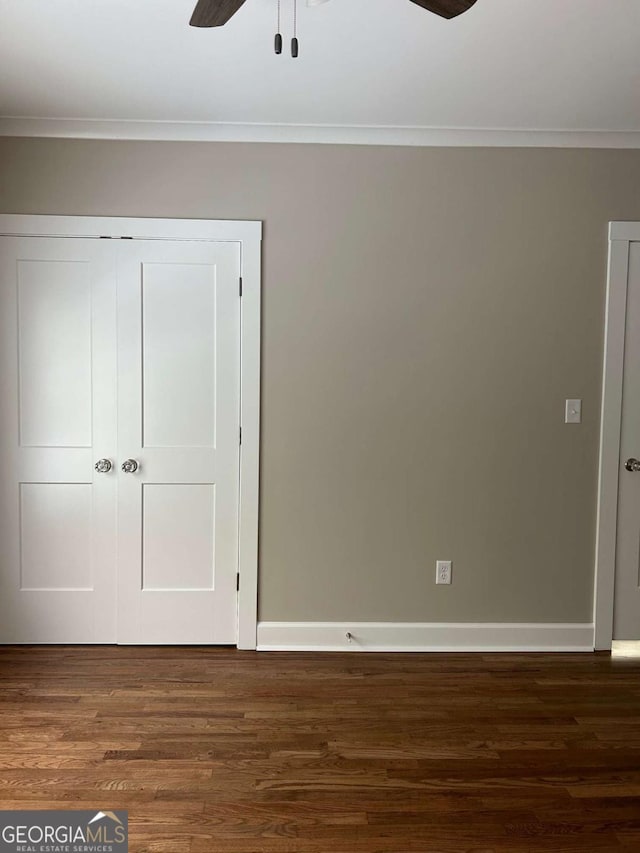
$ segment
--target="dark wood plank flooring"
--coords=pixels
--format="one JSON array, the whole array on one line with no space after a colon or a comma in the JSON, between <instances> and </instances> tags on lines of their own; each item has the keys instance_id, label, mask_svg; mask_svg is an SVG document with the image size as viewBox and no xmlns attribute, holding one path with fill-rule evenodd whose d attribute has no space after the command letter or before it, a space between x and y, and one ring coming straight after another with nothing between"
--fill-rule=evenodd
<instances>
[{"instance_id":1,"label":"dark wood plank flooring","mask_svg":"<svg viewBox=\"0 0 640 853\"><path fill-rule=\"evenodd\" d=\"M640 851L640 661L610 659L608 655L527 655L255 654L228 649L101 647L0 647L0 807L129 809L131 853L437 853L596 853L603 851Z\"/></svg>"}]
</instances>

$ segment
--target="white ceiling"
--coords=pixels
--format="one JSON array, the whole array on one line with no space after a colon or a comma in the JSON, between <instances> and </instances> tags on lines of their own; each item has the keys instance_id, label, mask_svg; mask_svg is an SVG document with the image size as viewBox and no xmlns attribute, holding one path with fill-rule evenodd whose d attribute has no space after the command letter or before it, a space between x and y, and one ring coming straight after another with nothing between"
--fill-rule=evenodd
<instances>
[{"instance_id":1,"label":"white ceiling","mask_svg":"<svg viewBox=\"0 0 640 853\"><path fill-rule=\"evenodd\" d=\"M468 13L448 22L405 0L336 0L311 8L298 0L299 59L288 56L292 0L282 0L285 53L276 57L273 50L277 0L249 0L224 28L203 30L187 26L195 0L0 0L0 116L0 132L51 133L55 135L139 136L189 138L252 138L427 142L442 140L503 144L519 139L525 144L616 144L640 147L640 0L479 0Z\"/></svg>"}]
</instances>

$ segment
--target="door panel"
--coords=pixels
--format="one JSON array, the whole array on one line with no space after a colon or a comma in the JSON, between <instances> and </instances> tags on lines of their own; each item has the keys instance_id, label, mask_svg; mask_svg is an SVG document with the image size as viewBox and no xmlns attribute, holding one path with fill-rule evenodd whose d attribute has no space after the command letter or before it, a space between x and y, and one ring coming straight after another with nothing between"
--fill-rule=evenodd
<instances>
[{"instance_id":1,"label":"door panel","mask_svg":"<svg viewBox=\"0 0 640 853\"><path fill-rule=\"evenodd\" d=\"M92 447L91 379L91 264L85 260L76 262L19 260L17 266L19 362L19 410L21 446L75 447Z\"/></svg>"},{"instance_id":2,"label":"door panel","mask_svg":"<svg viewBox=\"0 0 640 853\"><path fill-rule=\"evenodd\" d=\"M640 459L640 243L630 243L630 249L625 341L625 365L624 369L620 467L614 620L614 640L640 640L640 472L626 471L625 462L631 458Z\"/></svg>"},{"instance_id":3,"label":"door panel","mask_svg":"<svg viewBox=\"0 0 640 853\"><path fill-rule=\"evenodd\" d=\"M104 241L0 237L0 393L3 404L0 413L0 642L57 643L116 641L115 527L116 476L96 474L93 463L101 456L114 458L116 445L115 296L115 262Z\"/></svg>"},{"instance_id":4,"label":"door panel","mask_svg":"<svg viewBox=\"0 0 640 853\"><path fill-rule=\"evenodd\" d=\"M21 590L82 590L89 591L93 589L91 544L92 508L92 485L88 483L20 483L20 516Z\"/></svg>"},{"instance_id":5,"label":"door panel","mask_svg":"<svg viewBox=\"0 0 640 853\"><path fill-rule=\"evenodd\" d=\"M215 525L215 484L155 484L149 483L142 486L143 506L142 590L213 590L215 571L214 529Z\"/></svg>"},{"instance_id":6,"label":"door panel","mask_svg":"<svg viewBox=\"0 0 640 853\"><path fill-rule=\"evenodd\" d=\"M238 558L239 384L239 249L237 244L153 241L122 241L118 246L118 287L119 459L133 458L140 465L135 473L119 472L119 574L118 637L122 643L236 643L237 614L236 577Z\"/></svg>"},{"instance_id":7,"label":"door panel","mask_svg":"<svg viewBox=\"0 0 640 853\"><path fill-rule=\"evenodd\" d=\"M210 266L199 264L146 263L141 266L143 346L142 358L143 380L143 443L145 447L215 447L215 364L216 282Z\"/></svg>"}]
</instances>

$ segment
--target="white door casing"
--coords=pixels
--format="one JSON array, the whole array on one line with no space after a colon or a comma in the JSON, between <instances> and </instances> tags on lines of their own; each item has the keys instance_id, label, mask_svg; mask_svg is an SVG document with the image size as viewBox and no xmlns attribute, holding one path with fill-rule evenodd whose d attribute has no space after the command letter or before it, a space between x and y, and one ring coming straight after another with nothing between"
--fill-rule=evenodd
<instances>
[{"instance_id":1,"label":"white door casing","mask_svg":"<svg viewBox=\"0 0 640 853\"><path fill-rule=\"evenodd\" d=\"M598 500L594 616L596 649L610 649L613 639L640 639L640 473L626 470L625 464L629 458L640 458L640 223L612 222L609 231L609 265L606 304L605 339Z\"/></svg>"},{"instance_id":2,"label":"white door casing","mask_svg":"<svg viewBox=\"0 0 640 853\"><path fill-rule=\"evenodd\" d=\"M2 561L19 558L19 540L4 535L13 522L21 523L22 537L46 544L46 553L57 553L57 589L44 593L39 547L26 547L18 580L26 592L24 578L33 586L27 598L39 604L17 633L20 615L11 596L4 596L0 639L15 642L115 642L115 574L99 567L115 564L116 482L121 496L119 561L130 568L119 588L121 642L236 642L240 648L256 648L260 330L260 223L188 220L155 220L1 215L0 233L92 238L80 240L23 240L22 255L30 262L34 247L59 245L43 260L92 270L90 346L105 353L104 363L92 352L93 447L86 443L86 410L75 399L87 395L87 372L80 357L72 359L76 373L60 380L74 391L51 399L65 402L48 421L50 448L26 447L38 440L36 415L48 399L37 394L36 379L48 370L48 385L69 348L87 348L84 287L66 274L66 315L56 309L49 337L59 342L52 358L35 360L20 402L26 414L2 408L3 445L15 448L0 459L17 485L3 490ZM18 283L2 289L2 365L18 367ZM113 257L120 266L120 330L118 359L121 391L129 401L119 409L120 448L116 448L116 300ZM34 319L52 311L42 288L28 281L24 266L21 300ZM17 372L1 370L3 400L17 399ZM76 529L72 553L65 552L55 513ZM91 583L80 572L82 549L92 548ZM115 466L109 474L94 473L93 463L104 456ZM121 472L121 463L131 456L141 465L134 475ZM18 266L3 254L3 280ZM23 333L24 364L29 363L30 333ZM57 607L42 621L52 600L68 602L68 609ZM216 325L210 362L207 368L204 352ZM186 284L182 299L175 299L176 277ZM83 535L100 512L110 520L92 525L92 536ZM35 466L48 453L53 469ZM64 434L65 415L78 434ZM239 272L244 277L242 309L238 291ZM34 638L32 622L39 620L44 629ZM243 447L238 449L238 422L243 426ZM72 441L77 467L69 467ZM21 241L1 241L17 251ZM193 544L185 564L185 539ZM181 381L180 372L192 372L192 380ZM236 597L236 570L240 568L240 590ZM179 338L187 322L193 334ZM219 417L226 405L233 417ZM99 240L97 236L135 238ZM28 461L19 469L18 456Z\"/></svg>"}]
</instances>

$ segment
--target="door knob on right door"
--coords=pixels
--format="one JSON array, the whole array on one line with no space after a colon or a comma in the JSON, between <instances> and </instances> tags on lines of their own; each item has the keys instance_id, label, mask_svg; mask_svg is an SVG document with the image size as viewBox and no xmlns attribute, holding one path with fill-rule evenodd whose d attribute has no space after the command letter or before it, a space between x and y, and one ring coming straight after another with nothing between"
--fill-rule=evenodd
<instances>
[{"instance_id":1,"label":"door knob on right door","mask_svg":"<svg viewBox=\"0 0 640 853\"><path fill-rule=\"evenodd\" d=\"M640 460L634 458L630 458L626 461L625 466L626 470L630 472L640 472Z\"/></svg>"},{"instance_id":2,"label":"door knob on right door","mask_svg":"<svg viewBox=\"0 0 640 853\"><path fill-rule=\"evenodd\" d=\"M121 466L123 472L128 473L134 473L138 470L139 466L138 462L133 459L127 459Z\"/></svg>"}]
</instances>

